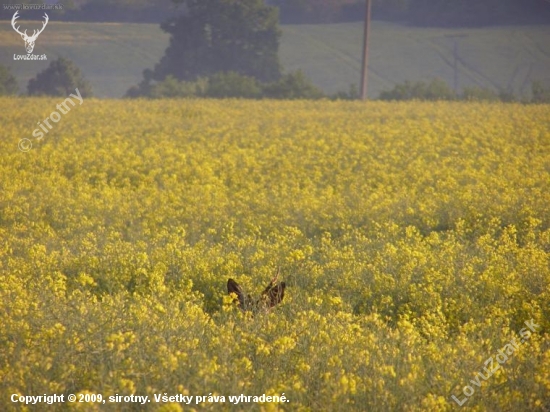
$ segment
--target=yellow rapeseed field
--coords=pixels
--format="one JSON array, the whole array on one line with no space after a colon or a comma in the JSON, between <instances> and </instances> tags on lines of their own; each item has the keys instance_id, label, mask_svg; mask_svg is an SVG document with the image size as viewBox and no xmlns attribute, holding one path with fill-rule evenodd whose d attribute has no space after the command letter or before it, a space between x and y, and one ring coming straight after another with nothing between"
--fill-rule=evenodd
<instances>
[{"instance_id":1,"label":"yellow rapeseed field","mask_svg":"<svg viewBox=\"0 0 550 412\"><path fill-rule=\"evenodd\" d=\"M303 102L176 100L146 101L115 101L87 100L64 115L40 141L32 135L61 99L1 98L0 109L0 410L169 411L209 410L322 411L450 411L459 409L479 411L550 411L550 105L462 103ZM254 295L259 293L278 269L287 286L284 301L268 313L242 314L226 295L226 279L233 278ZM33 143L28 153L17 149L21 138ZM26 396L42 396L40 405L25 405ZM55 394L64 400L44 405Z\"/></svg>"}]
</instances>

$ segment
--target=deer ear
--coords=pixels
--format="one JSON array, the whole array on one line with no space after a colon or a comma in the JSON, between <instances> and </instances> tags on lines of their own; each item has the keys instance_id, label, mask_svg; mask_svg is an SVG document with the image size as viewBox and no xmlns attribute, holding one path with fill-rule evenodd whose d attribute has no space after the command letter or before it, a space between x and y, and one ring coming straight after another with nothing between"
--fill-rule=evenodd
<instances>
[{"instance_id":1,"label":"deer ear","mask_svg":"<svg viewBox=\"0 0 550 412\"><path fill-rule=\"evenodd\" d=\"M286 283L285 282L281 282L270 287L267 291L267 295L269 299L269 307L273 307L278 304L283 300L284 296L284 292L286 287Z\"/></svg>"},{"instance_id":2,"label":"deer ear","mask_svg":"<svg viewBox=\"0 0 550 412\"><path fill-rule=\"evenodd\" d=\"M240 285L232 279L228 279L227 286L228 294L229 294L233 293L237 295L237 299L239 304L239 308L244 309L245 303L245 299L244 294Z\"/></svg>"}]
</instances>

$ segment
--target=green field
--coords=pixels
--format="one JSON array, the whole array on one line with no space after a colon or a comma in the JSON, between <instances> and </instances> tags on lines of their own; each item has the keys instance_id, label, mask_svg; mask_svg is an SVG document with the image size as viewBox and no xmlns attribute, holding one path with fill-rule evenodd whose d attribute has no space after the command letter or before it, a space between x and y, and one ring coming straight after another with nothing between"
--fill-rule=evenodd
<instances>
[{"instance_id":1,"label":"green field","mask_svg":"<svg viewBox=\"0 0 550 412\"><path fill-rule=\"evenodd\" d=\"M532 81L537 79L550 85L550 26L518 26L477 29L436 29L414 28L374 21L372 32L370 95L375 98L380 91L405 80L418 80L440 77L452 85L454 81L454 39L447 36L462 35L457 38L459 88L474 85L511 90L518 94L528 93ZM118 97L123 95L129 87L139 82L144 69L153 67L162 55L168 44L168 36L155 24L74 23L51 22L39 38L35 50L37 54L47 53L49 61L59 56L69 57L80 66L90 81L97 97ZM281 59L286 70L302 69L318 85L328 92L348 89L350 84L357 83L359 78L362 26L359 22L348 24L284 26L281 48ZM48 62L13 61L13 53L24 54L23 42L7 22L0 23L0 63L11 67L23 91L28 80L46 67Z\"/></svg>"}]
</instances>

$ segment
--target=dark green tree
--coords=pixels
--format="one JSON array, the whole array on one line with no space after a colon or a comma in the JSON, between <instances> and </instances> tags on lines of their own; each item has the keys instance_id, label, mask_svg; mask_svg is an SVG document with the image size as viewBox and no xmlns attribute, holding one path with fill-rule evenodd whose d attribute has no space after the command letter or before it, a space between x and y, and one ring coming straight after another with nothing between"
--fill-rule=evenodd
<instances>
[{"instance_id":1,"label":"dark green tree","mask_svg":"<svg viewBox=\"0 0 550 412\"><path fill-rule=\"evenodd\" d=\"M488 88L473 86L464 88L460 97L462 100L471 101L499 101L499 94L493 90Z\"/></svg>"},{"instance_id":2,"label":"dark green tree","mask_svg":"<svg viewBox=\"0 0 550 412\"><path fill-rule=\"evenodd\" d=\"M155 99L170 98L187 98L200 97L204 95L209 82L207 78L201 78L194 82L180 81L173 76L169 74L163 81L151 83L141 82L138 86L134 86L129 89L124 97L131 98L136 98L143 97Z\"/></svg>"},{"instance_id":3,"label":"dark green tree","mask_svg":"<svg viewBox=\"0 0 550 412\"><path fill-rule=\"evenodd\" d=\"M379 97L380 100L429 100L433 101L440 100L454 100L456 97L455 93L443 80L435 78L428 83L422 81L414 82L406 81L402 84L398 84L391 90L382 92Z\"/></svg>"},{"instance_id":4,"label":"dark green tree","mask_svg":"<svg viewBox=\"0 0 550 412\"><path fill-rule=\"evenodd\" d=\"M59 58L50 64L48 68L37 74L36 78L30 80L28 84L28 94L31 95L67 96L78 88L82 97L92 97L92 92L91 87L87 81L83 76L79 68L70 60L63 58Z\"/></svg>"},{"instance_id":5,"label":"dark green tree","mask_svg":"<svg viewBox=\"0 0 550 412\"><path fill-rule=\"evenodd\" d=\"M321 90L311 83L301 70L299 70L285 75L278 81L265 85L263 89L264 96L268 98L289 100L300 99L319 99L325 97L323 91Z\"/></svg>"},{"instance_id":6,"label":"dark green tree","mask_svg":"<svg viewBox=\"0 0 550 412\"><path fill-rule=\"evenodd\" d=\"M532 83L532 102L535 103L550 103L550 88L545 88L541 82L537 81L536 81Z\"/></svg>"},{"instance_id":7,"label":"dark green tree","mask_svg":"<svg viewBox=\"0 0 550 412\"><path fill-rule=\"evenodd\" d=\"M209 97L220 98L247 98L252 99L260 97L262 91L256 80L252 77L242 75L232 72L227 73L217 73L210 77L208 81L208 86L205 95Z\"/></svg>"},{"instance_id":8,"label":"dark green tree","mask_svg":"<svg viewBox=\"0 0 550 412\"><path fill-rule=\"evenodd\" d=\"M7 67L0 65L0 96L5 95L14 95L18 93L19 89L17 82L15 78Z\"/></svg>"},{"instance_id":9,"label":"dark green tree","mask_svg":"<svg viewBox=\"0 0 550 412\"><path fill-rule=\"evenodd\" d=\"M175 0L176 3L183 3L185 11L183 15L170 20L162 25L162 29L171 35L169 46L161 60L154 70L145 72L145 81L161 81L169 74L180 80L192 81L201 76L207 77L219 72L234 72L242 75L251 76L262 82L277 80L280 76L280 65L278 57L279 40L281 33L278 27L278 12L276 8L265 5L263 0Z\"/></svg>"}]
</instances>

